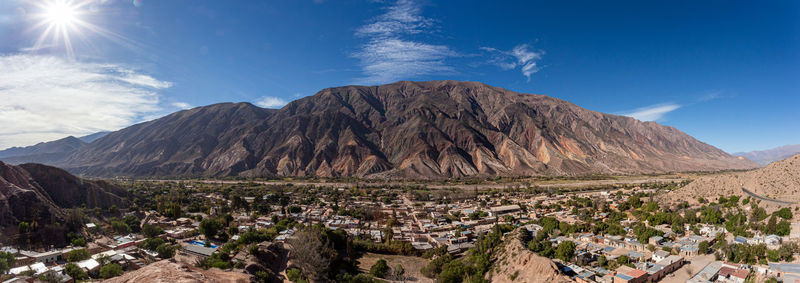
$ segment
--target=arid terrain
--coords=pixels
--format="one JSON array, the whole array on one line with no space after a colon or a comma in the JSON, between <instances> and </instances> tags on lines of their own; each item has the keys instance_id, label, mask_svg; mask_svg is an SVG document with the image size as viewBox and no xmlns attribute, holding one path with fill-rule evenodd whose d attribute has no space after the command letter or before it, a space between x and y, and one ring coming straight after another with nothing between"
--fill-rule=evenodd
<instances>
[{"instance_id":1,"label":"arid terrain","mask_svg":"<svg viewBox=\"0 0 800 283\"><path fill-rule=\"evenodd\" d=\"M762 205L769 211L773 211L782 207L800 207L800 154L781 161L774 162L765 167L751 171L717 174L700 177L684 187L664 195L660 199L664 202L673 204L685 201L691 204L697 204L700 197L709 200L714 200L720 196L737 195L743 197L752 197L761 201Z\"/></svg>"},{"instance_id":2,"label":"arid terrain","mask_svg":"<svg viewBox=\"0 0 800 283\"><path fill-rule=\"evenodd\" d=\"M551 282L555 283L568 282L576 282L561 273L555 263L550 259L540 256L524 247L514 233L509 233L506 238L504 248L497 256L497 262L494 267L487 276L493 282L501 283L518 282Z\"/></svg>"},{"instance_id":3,"label":"arid terrain","mask_svg":"<svg viewBox=\"0 0 800 283\"><path fill-rule=\"evenodd\" d=\"M162 260L135 271L130 272L118 277L103 281L109 283L136 283L140 282L187 283L201 282L222 283L244 283L251 282L252 276L237 272L228 272L217 269L203 270L184 263L178 263L168 260Z\"/></svg>"},{"instance_id":4,"label":"arid terrain","mask_svg":"<svg viewBox=\"0 0 800 283\"><path fill-rule=\"evenodd\" d=\"M269 176L295 176L435 179L502 176L570 176L594 174L632 174L755 168L757 164L744 158L736 157L700 141L673 127L588 110L566 101L542 95L519 93L477 82L445 81L412 82L402 81L379 86L350 86L327 88L314 95L294 101L280 109L264 109L248 103L224 103L190 109L110 133L88 144L77 144L78 148L64 147L64 152L48 152L47 158L16 156L12 159L43 162L90 176L179 177L226 176L260 177Z\"/></svg>"}]
</instances>

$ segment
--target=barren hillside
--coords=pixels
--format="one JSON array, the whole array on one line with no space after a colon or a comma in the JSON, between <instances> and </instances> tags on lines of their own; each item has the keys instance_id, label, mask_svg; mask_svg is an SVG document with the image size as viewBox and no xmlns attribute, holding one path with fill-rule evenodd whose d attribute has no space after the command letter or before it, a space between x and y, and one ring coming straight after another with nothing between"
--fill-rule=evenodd
<instances>
[{"instance_id":1,"label":"barren hillside","mask_svg":"<svg viewBox=\"0 0 800 283\"><path fill-rule=\"evenodd\" d=\"M575 282L568 277L560 273L555 263L549 259L538 255L524 247L517 236L515 231L506 235L505 249L498 256L496 261L487 276L493 282L505 283L508 282L546 282L550 283L565 282Z\"/></svg>"},{"instance_id":2,"label":"barren hillside","mask_svg":"<svg viewBox=\"0 0 800 283\"><path fill-rule=\"evenodd\" d=\"M682 188L664 195L661 200L668 203L676 203L687 200L690 204L697 204L699 196L714 201L718 196L738 195L744 197L750 196L761 200L761 206L765 206L770 211L784 206L797 207L800 202L800 155L796 155L782 161L774 162L763 168L751 171L731 173L701 177Z\"/></svg>"},{"instance_id":3,"label":"barren hillside","mask_svg":"<svg viewBox=\"0 0 800 283\"><path fill-rule=\"evenodd\" d=\"M566 101L542 95L518 93L476 82L443 81L415 82L404 81L380 86L348 86L324 89L315 95L297 100L278 110L260 108L247 103L210 105L183 111L114 132L76 150L61 160L51 163L75 173L96 176L298 176L438 179L471 176L515 176L659 173L681 171L708 171L755 168L757 164L744 158L732 156L673 127L588 110Z\"/></svg>"},{"instance_id":4,"label":"barren hillside","mask_svg":"<svg viewBox=\"0 0 800 283\"><path fill-rule=\"evenodd\" d=\"M204 270L181 263L177 263L167 260L162 260L135 271L129 272L121 276L110 279L102 282L119 283L150 282L188 283L191 282L232 282L240 283L251 282L251 277L246 274L235 272L227 272L217 269Z\"/></svg>"}]
</instances>

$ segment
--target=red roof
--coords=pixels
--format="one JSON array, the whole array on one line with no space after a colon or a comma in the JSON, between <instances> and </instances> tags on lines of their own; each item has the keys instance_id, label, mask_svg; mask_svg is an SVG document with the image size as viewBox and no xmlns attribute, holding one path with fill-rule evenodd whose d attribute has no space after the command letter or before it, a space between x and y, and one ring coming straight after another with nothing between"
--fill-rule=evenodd
<instances>
[{"instance_id":1,"label":"red roof","mask_svg":"<svg viewBox=\"0 0 800 283\"><path fill-rule=\"evenodd\" d=\"M719 271L719 275L726 278L730 275L734 274L736 271L737 270L729 267L722 267Z\"/></svg>"},{"instance_id":2,"label":"red roof","mask_svg":"<svg viewBox=\"0 0 800 283\"><path fill-rule=\"evenodd\" d=\"M646 276L648 273L645 271L635 269L626 273L626 275L628 275L634 278L637 278L642 276Z\"/></svg>"},{"instance_id":3,"label":"red roof","mask_svg":"<svg viewBox=\"0 0 800 283\"><path fill-rule=\"evenodd\" d=\"M733 275L734 276L742 279L746 279L749 273L749 270L742 269L738 269Z\"/></svg>"}]
</instances>

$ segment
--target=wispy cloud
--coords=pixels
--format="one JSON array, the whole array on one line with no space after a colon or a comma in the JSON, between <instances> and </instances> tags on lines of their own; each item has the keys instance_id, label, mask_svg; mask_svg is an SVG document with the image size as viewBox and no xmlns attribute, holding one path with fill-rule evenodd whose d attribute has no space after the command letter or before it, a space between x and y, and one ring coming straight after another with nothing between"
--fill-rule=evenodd
<instances>
[{"instance_id":1,"label":"wispy cloud","mask_svg":"<svg viewBox=\"0 0 800 283\"><path fill-rule=\"evenodd\" d=\"M183 109L183 110L192 108L192 105L188 104L190 103L182 102L174 102L170 104L170 105L176 108Z\"/></svg>"},{"instance_id":2,"label":"wispy cloud","mask_svg":"<svg viewBox=\"0 0 800 283\"><path fill-rule=\"evenodd\" d=\"M704 102L718 99L723 97L722 92L723 91L712 91L700 96L700 97L697 98L697 102Z\"/></svg>"},{"instance_id":3,"label":"wispy cloud","mask_svg":"<svg viewBox=\"0 0 800 283\"><path fill-rule=\"evenodd\" d=\"M444 61L448 58L458 56L458 52L453 51L449 46L431 44L405 37L432 32L435 27L435 21L422 16L422 10L419 4L409 0L398 0L395 4L387 8L385 13L377 17L357 30L355 35L366 39L360 50L354 53L353 57L358 59L364 76L356 80L356 83L371 84L378 84L438 73L454 73L454 69Z\"/></svg>"},{"instance_id":4,"label":"wispy cloud","mask_svg":"<svg viewBox=\"0 0 800 283\"><path fill-rule=\"evenodd\" d=\"M165 82L120 65L89 63L63 59L55 57L31 55L0 55L0 69L3 73L0 83L0 128L0 148L30 144L61 138L67 135L79 136L101 131L116 130L140 121L146 116L161 110L159 103L159 91L171 86L170 82Z\"/></svg>"},{"instance_id":5,"label":"wispy cloud","mask_svg":"<svg viewBox=\"0 0 800 283\"><path fill-rule=\"evenodd\" d=\"M620 115L631 117L643 121L659 121L668 113L678 109L682 106L672 103L667 103L665 104L661 104L653 105L636 109L622 114Z\"/></svg>"},{"instance_id":6,"label":"wispy cloud","mask_svg":"<svg viewBox=\"0 0 800 283\"><path fill-rule=\"evenodd\" d=\"M278 108L282 107L288 103L286 100L277 97L263 96L258 99L254 102L257 106L265 108Z\"/></svg>"},{"instance_id":7,"label":"wispy cloud","mask_svg":"<svg viewBox=\"0 0 800 283\"><path fill-rule=\"evenodd\" d=\"M489 63L493 64L504 70L509 70L518 68L525 77L530 81L531 76L540 70L540 66L538 64L545 52L540 50L534 50L527 44L521 44L516 46L511 51L506 51L491 47L482 47L481 50L491 53L491 57Z\"/></svg>"}]
</instances>

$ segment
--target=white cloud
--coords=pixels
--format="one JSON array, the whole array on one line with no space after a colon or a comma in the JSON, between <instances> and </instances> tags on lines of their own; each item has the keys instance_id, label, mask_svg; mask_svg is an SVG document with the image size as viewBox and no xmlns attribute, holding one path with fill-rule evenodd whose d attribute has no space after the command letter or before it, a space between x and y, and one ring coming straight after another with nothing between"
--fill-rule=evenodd
<instances>
[{"instance_id":1,"label":"white cloud","mask_svg":"<svg viewBox=\"0 0 800 283\"><path fill-rule=\"evenodd\" d=\"M255 104L260 107L267 108L280 108L289 103L285 100L277 97L264 96L255 101Z\"/></svg>"},{"instance_id":2,"label":"white cloud","mask_svg":"<svg viewBox=\"0 0 800 283\"><path fill-rule=\"evenodd\" d=\"M482 47L481 49L493 54L489 62L499 67L504 70L509 70L519 68L522 73L529 81L532 75L540 70L538 62L546 52L539 50L531 50L530 46L526 44L516 45L511 51L505 51L490 47Z\"/></svg>"},{"instance_id":3,"label":"white cloud","mask_svg":"<svg viewBox=\"0 0 800 283\"><path fill-rule=\"evenodd\" d=\"M183 109L183 110L192 108L192 105L188 104L190 103L180 102L174 102L170 104L170 105L176 108Z\"/></svg>"},{"instance_id":4,"label":"white cloud","mask_svg":"<svg viewBox=\"0 0 800 283\"><path fill-rule=\"evenodd\" d=\"M90 63L62 59L57 57L30 55L9 55L0 57L0 69L3 73L0 85L0 148L28 145L43 141L54 140L69 135L81 136L101 131L116 130L140 121L145 116L160 110L158 91L171 86L169 82L162 81L119 65Z\"/></svg>"},{"instance_id":5,"label":"white cloud","mask_svg":"<svg viewBox=\"0 0 800 283\"><path fill-rule=\"evenodd\" d=\"M621 114L624 116L628 116L642 121L657 121L661 119L666 114L680 108L681 106L677 104L671 103L661 104L653 105L636 109L626 113Z\"/></svg>"},{"instance_id":6,"label":"white cloud","mask_svg":"<svg viewBox=\"0 0 800 283\"><path fill-rule=\"evenodd\" d=\"M357 83L372 84L386 83L409 78L432 74L453 73L454 69L445 63L445 59L459 55L446 45L429 44L417 40L405 39L406 36L430 32L434 27L434 20L421 16L421 7L415 2L408 0L400 0L388 8L385 13L377 17L370 23L359 28L356 32L356 36L365 38L367 42L362 45L359 51L352 55L360 61L364 77L358 79Z\"/></svg>"}]
</instances>

